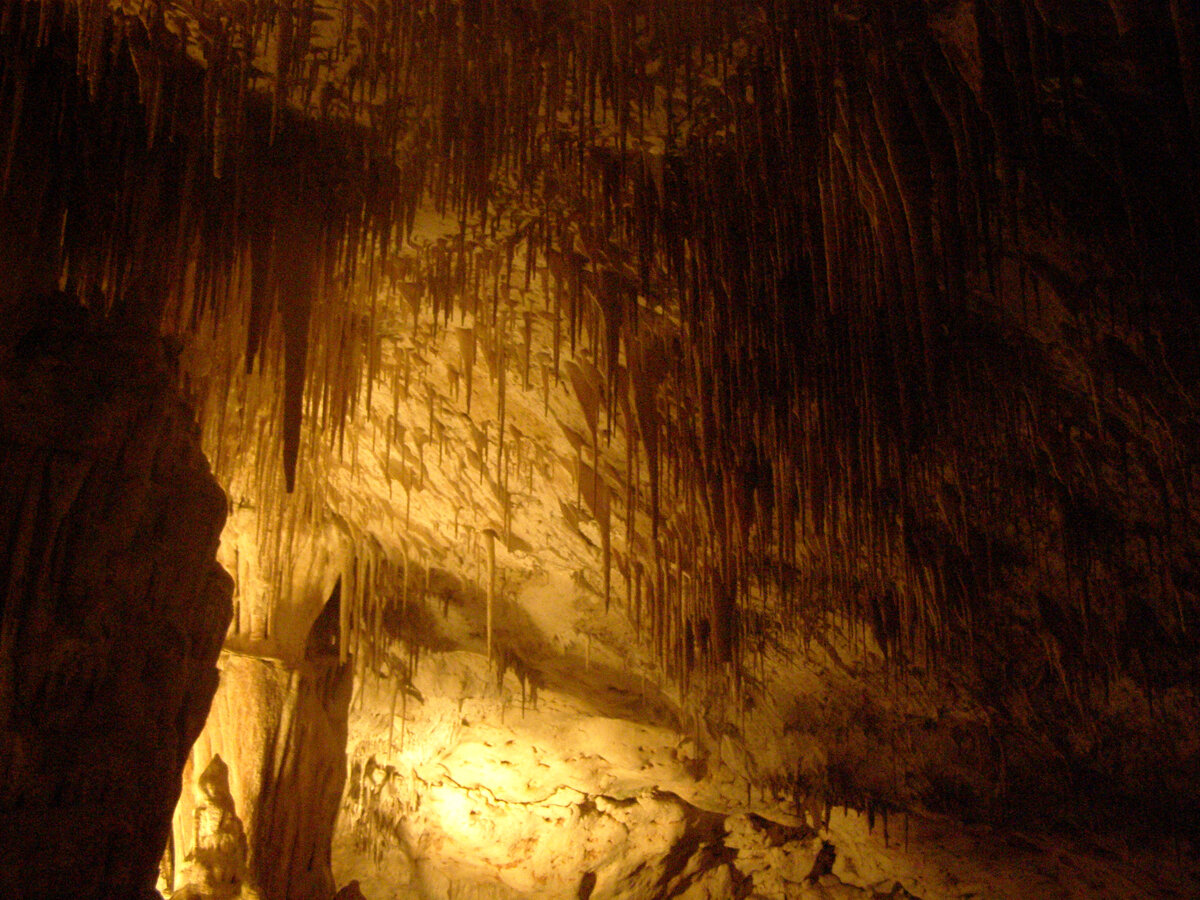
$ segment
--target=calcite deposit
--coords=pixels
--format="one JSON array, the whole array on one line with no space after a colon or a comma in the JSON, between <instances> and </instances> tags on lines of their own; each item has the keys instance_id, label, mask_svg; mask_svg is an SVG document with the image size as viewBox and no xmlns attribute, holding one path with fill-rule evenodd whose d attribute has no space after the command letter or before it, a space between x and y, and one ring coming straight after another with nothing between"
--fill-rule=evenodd
<instances>
[{"instance_id":1,"label":"calcite deposit","mask_svg":"<svg viewBox=\"0 0 1200 900\"><path fill-rule=\"evenodd\" d=\"M343 888L371 897L1193 896L1200 834L1200 406L1200 69L1194 4L1098 0L0 0L0 838L0 883L22 897L149 895L157 871L162 891L326 900ZM228 793L204 777L227 766Z\"/></svg>"}]
</instances>

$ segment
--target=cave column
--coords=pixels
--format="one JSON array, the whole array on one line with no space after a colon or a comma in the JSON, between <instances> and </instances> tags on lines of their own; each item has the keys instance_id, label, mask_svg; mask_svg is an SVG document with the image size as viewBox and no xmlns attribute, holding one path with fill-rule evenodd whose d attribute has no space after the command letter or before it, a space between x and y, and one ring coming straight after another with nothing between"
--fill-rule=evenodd
<instances>
[{"instance_id":1,"label":"cave column","mask_svg":"<svg viewBox=\"0 0 1200 900\"><path fill-rule=\"evenodd\" d=\"M185 789L176 812L165 887L177 889L189 884L206 896L203 854L196 851L203 842L202 791L196 789L214 759L227 767L232 809L244 827L248 857L245 868L246 886L265 900L327 900L336 892L329 861L332 835L345 778L347 722L352 681L352 663L339 661L337 635L340 574L350 543L333 525L297 538L288 578L278 581L264 576L257 540L259 530L253 509L235 511L223 537L221 557L238 576L235 620L220 656L221 684L205 727L194 746L185 771Z\"/></svg>"}]
</instances>

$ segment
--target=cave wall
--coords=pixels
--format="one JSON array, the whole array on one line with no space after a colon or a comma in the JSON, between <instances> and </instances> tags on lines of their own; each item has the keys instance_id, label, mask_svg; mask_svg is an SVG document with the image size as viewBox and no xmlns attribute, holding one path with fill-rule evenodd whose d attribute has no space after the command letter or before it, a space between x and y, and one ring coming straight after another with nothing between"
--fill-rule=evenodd
<instances>
[{"instance_id":1,"label":"cave wall","mask_svg":"<svg viewBox=\"0 0 1200 900\"><path fill-rule=\"evenodd\" d=\"M521 479L562 509L526 546L541 553L567 544L585 558L578 576L620 607L664 680L715 747L767 743L740 723L770 692L765 667L839 635L838 651L884 661L828 708L794 702L783 718L826 752L810 772L781 752L767 772L807 807L913 805L998 820L1055 806L1062 818L1185 828L1195 819L1197 640L1196 454L1197 236L1195 13L1186 5L1007 0L649 4L628 18L612 3L428 2L419 14L361 31L344 19L314 27L309 7L245 3L182 34L177 23L87 10L61 30L23 15L6 18L3 105L15 194L39 215L4 221L57 262L26 285L74 279L115 310L135 306L139 279L174 285L161 323L184 338L183 368L217 463L252 455L243 493L287 526L337 507L355 522L359 558L388 557L406 611L409 553L445 564L469 587L484 588L480 546L504 533L499 565L520 577ZM358 590L345 617L364 633L389 601ZM442 234L413 234L417 207L452 221ZM887 713L892 693L922 698L920 715ZM543 429L513 426L520 406L543 411ZM434 491L477 470L480 492ZM346 437L367 419L372 455ZM284 537L268 583L293 563ZM969 724L940 711L967 697ZM461 540L459 507L480 512ZM393 168L369 165L378 150L399 160Z\"/></svg>"},{"instance_id":2,"label":"cave wall","mask_svg":"<svg viewBox=\"0 0 1200 900\"><path fill-rule=\"evenodd\" d=\"M204 723L217 682L215 662L231 613L231 580L214 560L226 501L201 453L191 409L179 399L161 342L142 328L103 322L69 297L46 298L23 330L0 339L0 517L5 551L0 559L3 611L0 621L0 893L23 898L151 896L188 752Z\"/></svg>"},{"instance_id":3,"label":"cave wall","mask_svg":"<svg viewBox=\"0 0 1200 900\"><path fill-rule=\"evenodd\" d=\"M1120 828L1184 830L1194 817L1189 788L1200 772L1189 724L1197 714L1195 425L1196 221L1191 13L1176 6L1130 15L1126 4L962 2L839 6L812 20L829 38L816 52L815 112L821 120L816 172L794 174L824 231L785 282L796 297L817 299L787 358L805 362L775 372L811 400L809 427L794 431L809 465L798 479L799 526L808 538L796 584L802 596L832 592L850 617L860 616L917 698L931 682L971 696L987 725L938 725L936 715L896 716L887 702L866 701L846 725L890 746L890 762L905 774L888 778L856 741L839 739L835 717L798 710L830 755L818 789L869 807L871 795L973 815L1082 824L1123 811ZM738 377L764 378L753 362Z\"/></svg>"}]
</instances>

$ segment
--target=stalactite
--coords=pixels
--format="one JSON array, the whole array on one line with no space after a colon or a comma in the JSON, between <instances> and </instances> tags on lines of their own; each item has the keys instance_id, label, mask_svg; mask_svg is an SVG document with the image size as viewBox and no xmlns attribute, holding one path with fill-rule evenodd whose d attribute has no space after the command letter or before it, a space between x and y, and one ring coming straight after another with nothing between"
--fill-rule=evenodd
<instances>
[{"instance_id":1,"label":"stalactite","mask_svg":"<svg viewBox=\"0 0 1200 900\"><path fill-rule=\"evenodd\" d=\"M460 327L457 331L459 350L462 368L466 381L466 413L470 416L475 356L475 336L474 329L470 328Z\"/></svg>"},{"instance_id":2,"label":"stalactite","mask_svg":"<svg viewBox=\"0 0 1200 900\"><path fill-rule=\"evenodd\" d=\"M497 360L496 367L497 389L497 410L498 428L496 444L497 448L497 481L503 481L504 441L505 428L507 371L506 350L502 326L500 334L497 339Z\"/></svg>"},{"instance_id":3,"label":"stalactite","mask_svg":"<svg viewBox=\"0 0 1200 900\"><path fill-rule=\"evenodd\" d=\"M611 566L612 558L611 535L611 492L607 482L603 479L597 470L580 461L577 465L577 483L578 489L596 521L601 535L602 545L602 572L604 580L604 593L606 612L609 606L611 595Z\"/></svg>"},{"instance_id":4,"label":"stalactite","mask_svg":"<svg viewBox=\"0 0 1200 900\"><path fill-rule=\"evenodd\" d=\"M487 657L490 661L495 658L493 651L493 627L495 611L496 569L495 544L496 534L494 529L488 528L484 533L486 537L488 566L487 579L486 616L486 641Z\"/></svg>"}]
</instances>

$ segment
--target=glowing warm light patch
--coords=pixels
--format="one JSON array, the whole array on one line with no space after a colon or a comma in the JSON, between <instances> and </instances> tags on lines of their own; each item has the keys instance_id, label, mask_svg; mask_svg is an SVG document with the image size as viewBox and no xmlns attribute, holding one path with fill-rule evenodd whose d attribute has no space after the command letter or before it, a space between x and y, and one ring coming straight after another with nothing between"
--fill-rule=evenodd
<instances>
[{"instance_id":1,"label":"glowing warm light patch","mask_svg":"<svg viewBox=\"0 0 1200 900\"><path fill-rule=\"evenodd\" d=\"M481 811L466 792L456 791L439 791L431 795L433 808L437 810L442 828L452 838L472 840L479 838L477 832L481 823Z\"/></svg>"}]
</instances>

